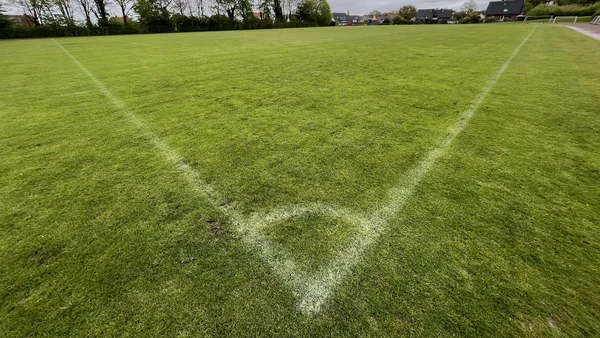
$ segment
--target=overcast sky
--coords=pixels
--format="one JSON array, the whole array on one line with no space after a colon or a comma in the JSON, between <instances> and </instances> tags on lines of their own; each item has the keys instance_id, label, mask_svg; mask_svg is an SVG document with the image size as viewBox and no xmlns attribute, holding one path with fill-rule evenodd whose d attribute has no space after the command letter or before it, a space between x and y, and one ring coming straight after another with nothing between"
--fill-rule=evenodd
<instances>
[{"instance_id":1,"label":"overcast sky","mask_svg":"<svg viewBox=\"0 0 600 338\"><path fill-rule=\"evenodd\" d=\"M346 12L349 10L350 14L359 15L363 15L376 10L383 12L394 10L396 10L405 5L411 4L418 8L447 8L459 10L464 1L454 0L418 0L414 1L406 0L373 0L369 1L359 0L329 0L329 3L333 12ZM480 10L485 10L489 1L476 0Z\"/></svg>"}]
</instances>

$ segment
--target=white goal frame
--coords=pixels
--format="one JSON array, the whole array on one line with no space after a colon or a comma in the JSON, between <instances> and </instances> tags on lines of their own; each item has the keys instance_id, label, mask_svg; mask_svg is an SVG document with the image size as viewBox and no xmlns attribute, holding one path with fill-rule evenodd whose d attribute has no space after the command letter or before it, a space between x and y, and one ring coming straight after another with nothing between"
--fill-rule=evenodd
<instances>
[{"instance_id":1,"label":"white goal frame","mask_svg":"<svg viewBox=\"0 0 600 338\"><path fill-rule=\"evenodd\" d=\"M537 24L552 23L553 17L549 15L545 16L525 16L523 23L528 24L530 20L537 20L533 22L533 23Z\"/></svg>"},{"instance_id":2,"label":"white goal frame","mask_svg":"<svg viewBox=\"0 0 600 338\"><path fill-rule=\"evenodd\" d=\"M596 16L596 17L592 19L591 24L600 25L600 16Z\"/></svg>"},{"instance_id":3,"label":"white goal frame","mask_svg":"<svg viewBox=\"0 0 600 338\"><path fill-rule=\"evenodd\" d=\"M555 24L557 19L568 19L573 18L573 20L572 22L564 21L559 21L559 23L577 23L579 16L555 16L551 19L550 23Z\"/></svg>"}]
</instances>

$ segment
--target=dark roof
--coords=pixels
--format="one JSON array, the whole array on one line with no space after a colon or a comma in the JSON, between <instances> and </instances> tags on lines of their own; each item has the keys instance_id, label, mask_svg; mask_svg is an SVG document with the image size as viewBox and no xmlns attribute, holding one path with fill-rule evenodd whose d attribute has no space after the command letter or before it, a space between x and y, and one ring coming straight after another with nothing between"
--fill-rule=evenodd
<instances>
[{"instance_id":1,"label":"dark roof","mask_svg":"<svg viewBox=\"0 0 600 338\"><path fill-rule=\"evenodd\" d=\"M348 17L347 13L332 13L333 19L333 20L337 21L341 21L341 20L345 21L349 18Z\"/></svg>"},{"instance_id":2,"label":"dark roof","mask_svg":"<svg viewBox=\"0 0 600 338\"><path fill-rule=\"evenodd\" d=\"M377 16L377 18L379 21L383 21L383 20L387 19L391 21L393 21L393 19L398 15L385 14L387 15L383 15Z\"/></svg>"},{"instance_id":3,"label":"dark roof","mask_svg":"<svg viewBox=\"0 0 600 338\"><path fill-rule=\"evenodd\" d=\"M35 25L35 21L33 17L29 15L25 14L23 15L4 15L4 19L5 18L15 24L20 25L28 25L33 26Z\"/></svg>"},{"instance_id":4,"label":"dark roof","mask_svg":"<svg viewBox=\"0 0 600 338\"><path fill-rule=\"evenodd\" d=\"M488 6L485 12L485 15L504 15L508 16L517 15L521 14L524 4L524 0L510 0L508 1L491 1Z\"/></svg>"},{"instance_id":5,"label":"dark roof","mask_svg":"<svg viewBox=\"0 0 600 338\"><path fill-rule=\"evenodd\" d=\"M453 14L453 10L449 9L419 9L416 15L416 19L435 19L433 18L442 19L449 19L451 18Z\"/></svg>"}]
</instances>

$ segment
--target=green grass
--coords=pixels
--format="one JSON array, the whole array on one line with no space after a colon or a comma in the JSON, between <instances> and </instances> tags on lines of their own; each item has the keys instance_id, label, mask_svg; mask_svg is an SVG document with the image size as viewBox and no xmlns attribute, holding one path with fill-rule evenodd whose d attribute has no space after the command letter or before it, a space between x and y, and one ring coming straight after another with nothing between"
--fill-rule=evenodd
<instances>
[{"instance_id":1,"label":"green grass","mask_svg":"<svg viewBox=\"0 0 600 338\"><path fill-rule=\"evenodd\" d=\"M370 246L317 313L301 313L293 290L237 229L227 209L252 218L289 205L319 203L368 214L387 202L389 190L401 184L408 173L443 137L534 27L527 25L354 27L56 39L129 108L119 110L52 40L0 41L0 120L0 332L7 336L398 336L594 336L600 334L600 132L600 49L597 41L564 27L539 26L505 71L463 131L418 186L402 210L393 216L382 236ZM359 229L339 218L305 213L260 229L260 233L304 269L313 272L330 260ZM178 153L199 177L214 188L217 207L191 187L178 170L126 114L134 113L151 131Z\"/></svg>"}]
</instances>

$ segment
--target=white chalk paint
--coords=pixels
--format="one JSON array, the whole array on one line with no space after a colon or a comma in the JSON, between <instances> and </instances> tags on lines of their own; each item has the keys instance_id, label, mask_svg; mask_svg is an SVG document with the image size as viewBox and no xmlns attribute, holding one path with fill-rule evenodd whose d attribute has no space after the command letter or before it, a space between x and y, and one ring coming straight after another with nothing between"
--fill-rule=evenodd
<instances>
[{"instance_id":1,"label":"white chalk paint","mask_svg":"<svg viewBox=\"0 0 600 338\"><path fill-rule=\"evenodd\" d=\"M83 95L89 94L96 91L75 91L73 92L67 93L58 95L58 96L63 97L67 97Z\"/></svg>"},{"instance_id":2,"label":"white chalk paint","mask_svg":"<svg viewBox=\"0 0 600 338\"><path fill-rule=\"evenodd\" d=\"M149 129L146 124L131 111L116 97L84 66L59 43L53 40L65 53L96 85L101 92L118 108L125 114L132 123L160 149L164 156L176 166L193 190L206 199L216 208L229 217L235 230L246 244L258 251L263 260L267 262L291 291L296 299L299 311L308 315L318 313L342 280L360 260L368 247L375 242L386 229L391 218L400 211L408 199L412 196L418 185L439 158L446 153L452 142L463 129L518 53L534 32L536 27L530 33L515 49L502 66L489 81L470 106L461 115L457 122L429 153L406 175L401 184L388 192L389 198L385 204L369 215L365 215L337 206L329 206L318 203L291 205L278 208L266 214L256 213L248 217L240 213L233 207L219 203L220 199L211 186L203 181L196 172L182 158L179 154ZM303 214L311 214L340 219L352 225L356 230L353 236L340 252L327 264L315 273L309 273L299 268L284 250L274 248L272 244L260 234L262 229Z\"/></svg>"}]
</instances>

